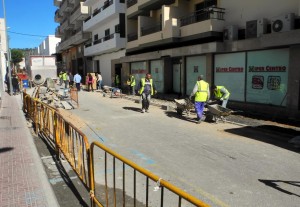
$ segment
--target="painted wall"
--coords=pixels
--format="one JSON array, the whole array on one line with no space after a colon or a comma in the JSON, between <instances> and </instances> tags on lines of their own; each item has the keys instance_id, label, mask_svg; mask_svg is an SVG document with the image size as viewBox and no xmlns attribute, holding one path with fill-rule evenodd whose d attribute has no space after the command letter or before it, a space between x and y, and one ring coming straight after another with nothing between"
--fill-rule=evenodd
<instances>
[{"instance_id":1,"label":"painted wall","mask_svg":"<svg viewBox=\"0 0 300 207\"><path fill-rule=\"evenodd\" d=\"M94 57L94 62L97 60L99 60L100 66L100 71L103 78L103 84L105 85L112 86L113 81L112 76L112 66L111 61L115 59L119 59L121 57L125 56L125 50L120 50L120 51L112 53L106 54L102 54L104 55ZM95 65L93 71L96 72Z\"/></svg>"},{"instance_id":2,"label":"painted wall","mask_svg":"<svg viewBox=\"0 0 300 207\"><path fill-rule=\"evenodd\" d=\"M227 25L237 25L242 28L245 28L245 24L247 21L259 19L264 18L271 19L269 18L275 17L289 13L293 12L297 15L299 15L299 6L300 8L299 0L294 0L276 1L276 6L273 6L275 0L254 0L250 1L228 0L220 0L218 7L225 8L225 20Z\"/></svg>"}]
</instances>

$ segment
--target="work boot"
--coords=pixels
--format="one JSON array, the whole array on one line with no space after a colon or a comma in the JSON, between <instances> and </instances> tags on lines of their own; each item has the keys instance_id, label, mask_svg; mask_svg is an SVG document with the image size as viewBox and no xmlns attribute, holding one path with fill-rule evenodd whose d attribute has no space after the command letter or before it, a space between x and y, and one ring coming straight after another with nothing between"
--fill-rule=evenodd
<instances>
[{"instance_id":1,"label":"work boot","mask_svg":"<svg viewBox=\"0 0 300 207\"><path fill-rule=\"evenodd\" d=\"M142 113L145 113L145 109L142 109Z\"/></svg>"},{"instance_id":2,"label":"work boot","mask_svg":"<svg viewBox=\"0 0 300 207\"><path fill-rule=\"evenodd\" d=\"M201 118L197 118L196 124L200 124L201 122Z\"/></svg>"},{"instance_id":3,"label":"work boot","mask_svg":"<svg viewBox=\"0 0 300 207\"><path fill-rule=\"evenodd\" d=\"M145 112L148 113L149 113L149 109L146 109Z\"/></svg>"}]
</instances>

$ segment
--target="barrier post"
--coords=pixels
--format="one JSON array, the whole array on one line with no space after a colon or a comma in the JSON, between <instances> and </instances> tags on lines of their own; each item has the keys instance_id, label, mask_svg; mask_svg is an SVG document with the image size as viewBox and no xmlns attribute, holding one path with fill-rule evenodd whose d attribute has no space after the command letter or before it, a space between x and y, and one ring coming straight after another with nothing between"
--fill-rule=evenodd
<instances>
[{"instance_id":1,"label":"barrier post","mask_svg":"<svg viewBox=\"0 0 300 207\"><path fill-rule=\"evenodd\" d=\"M59 137L58 133L59 133L57 128L58 124L58 119L57 114L54 110L52 113L53 113L53 131L55 146L55 152L56 160L59 161L59 149L58 140L59 138L58 135Z\"/></svg>"}]
</instances>

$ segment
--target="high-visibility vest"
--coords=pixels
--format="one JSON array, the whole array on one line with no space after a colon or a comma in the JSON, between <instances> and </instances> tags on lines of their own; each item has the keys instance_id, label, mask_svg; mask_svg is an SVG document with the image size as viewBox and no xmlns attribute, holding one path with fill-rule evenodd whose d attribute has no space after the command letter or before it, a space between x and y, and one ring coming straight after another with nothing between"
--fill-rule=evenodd
<instances>
[{"instance_id":1,"label":"high-visibility vest","mask_svg":"<svg viewBox=\"0 0 300 207\"><path fill-rule=\"evenodd\" d=\"M144 90L145 84L146 83L145 78L141 78L141 87L139 91L139 94L142 94ZM151 95L155 94L154 93L153 86L153 81L154 80L150 79L151 91Z\"/></svg>"},{"instance_id":2,"label":"high-visibility vest","mask_svg":"<svg viewBox=\"0 0 300 207\"><path fill-rule=\"evenodd\" d=\"M131 76L130 81L130 86L135 86L136 85L135 78L134 76Z\"/></svg>"},{"instance_id":3,"label":"high-visibility vest","mask_svg":"<svg viewBox=\"0 0 300 207\"><path fill-rule=\"evenodd\" d=\"M115 78L115 84L118 85L119 85L120 82L119 75L116 75Z\"/></svg>"},{"instance_id":4,"label":"high-visibility vest","mask_svg":"<svg viewBox=\"0 0 300 207\"><path fill-rule=\"evenodd\" d=\"M228 90L223 86L217 86L216 90L214 90L214 95L216 99L221 99L223 96L223 98L224 99L228 99L230 94ZM225 90L227 94L224 98L223 95L223 93L221 91L221 89L225 89Z\"/></svg>"},{"instance_id":5,"label":"high-visibility vest","mask_svg":"<svg viewBox=\"0 0 300 207\"><path fill-rule=\"evenodd\" d=\"M198 90L195 95L195 101L198 102L206 102L208 98L208 96L209 84L203 80L199 80L201 81L197 81L198 89Z\"/></svg>"},{"instance_id":6,"label":"high-visibility vest","mask_svg":"<svg viewBox=\"0 0 300 207\"><path fill-rule=\"evenodd\" d=\"M67 79L67 73L63 73L62 76L62 78L65 82Z\"/></svg>"}]
</instances>

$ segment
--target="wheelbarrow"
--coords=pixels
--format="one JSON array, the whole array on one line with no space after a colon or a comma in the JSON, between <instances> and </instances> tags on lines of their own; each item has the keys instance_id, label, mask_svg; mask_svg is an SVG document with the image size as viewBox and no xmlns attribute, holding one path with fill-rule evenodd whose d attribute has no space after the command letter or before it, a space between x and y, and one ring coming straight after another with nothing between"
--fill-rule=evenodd
<instances>
[{"instance_id":1,"label":"wheelbarrow","mask_svg":"<svg viewBox=\"0 0 300 207\"><path fill-rule=\"evenodd\" d=\"M186 98L187 99L174 99L175 102L177 107L176 110L178 115L182 115L184 111L185 113L186 111L187 115L190 115L190 111L194 108L194 105L190 99Z\"/></svg>"},{"instance_id":2,"label":"wheelbarrow","mask_svg":"<svg viewBox=\"0 0 300 207\"><path fill-rule=\"evenodd\" d=\"M212 116L212 120L216 122L214 123L218 123L219 120L222 120L224 123L226 120L226 118L225 117L230 115L233 111L227 108L225 108L217 104L208 104L206 105L208 110L207 112L207 116Z\"/></svg>"}]
</instances>

